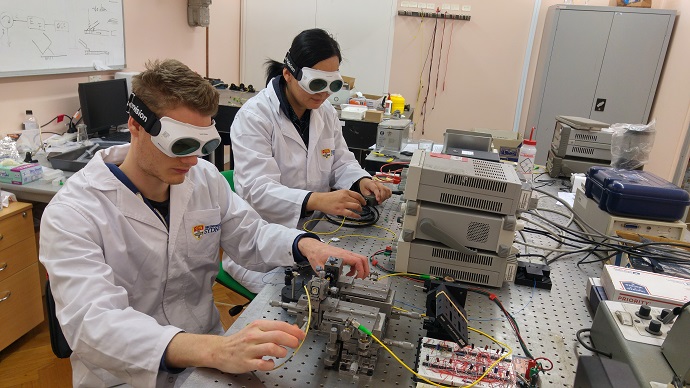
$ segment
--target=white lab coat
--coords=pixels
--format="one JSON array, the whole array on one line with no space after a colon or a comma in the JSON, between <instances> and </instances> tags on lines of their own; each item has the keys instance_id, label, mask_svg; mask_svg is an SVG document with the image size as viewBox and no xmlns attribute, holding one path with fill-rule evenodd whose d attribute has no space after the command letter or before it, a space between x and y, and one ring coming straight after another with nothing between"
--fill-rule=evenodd
<instances>
[{"instance_id":1,"label":"white lab coat","mask_svg":"<svg viewBox=\"0 0 690 388\"><path fill-rule=\"evenodd\" d=\"M272 83L244 104L235 117L230 131L234 164L234 180L236 192L243 198L267 221L291 227L300 225L300 216L304 199L308 192L327 192L331 189L349 189L358 179L371 176L361 168L343 138L341 123L333 106L327 100L317 109L311 110L308 150L298 132L288 117L281 111L279 100ZM251 291L257 292L264 286L263 273L248 271L224 255L223 266L227 272Z\"/></svg>"},{"instance_id":2,"label":"white lab coat","mask_svg":"<svg viewBox=\"0 0 690 388\"><path fill-rule=\"evenodd\" d=\"M87 166L71 177L46 208L41 223L40 259L47 269L56 303L57 316L72 352L73 386L108 386L124 382L136 387L181 385L181 376L159 372L160 359L170 340L178 332L223 334L218 312L214 306L211 288L218 270L219 247L241 261L243 266L259 271L293 263L292 244L300 231L266 223L239 197L230 191L226 181L212 164L202 160L190 170L184 182L170 187L170 225L168 231L151 209L109 171L103 161L118 164L123 161L130 145L112 147L99 152Z\"/></svg>"},{"instance_id":3,"label":"white lab coat","mask_svg":"<svg viewBox=\"0 0 690 388\"><path fill-rule=\"evenodd\" d=\"M342 134L341 123L335 110L327 100L317 109L311 111L308 150L291 121L280 109L280 103L271 82L267 87L245 103L235 117L230 132L235 166L234 179L236 192L243 198L267 221L291 227L297 227L303 201L308 192L327 192L331 189L349 189L359 178L371 176L360 167L353 154L349 151Z\"/></svg>"}]
</instances>

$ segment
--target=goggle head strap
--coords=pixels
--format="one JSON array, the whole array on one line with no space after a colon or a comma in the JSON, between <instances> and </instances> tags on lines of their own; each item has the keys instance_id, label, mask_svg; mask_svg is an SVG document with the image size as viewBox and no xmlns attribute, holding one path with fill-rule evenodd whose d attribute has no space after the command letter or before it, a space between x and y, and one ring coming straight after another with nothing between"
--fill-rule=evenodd
<instances>
[{"instance_id":1,"label":"goggle head strap","mask_svg":"<svg viewBox=\"0 0 690 388\"><path fill-rule=\"evenodd\" d=\"M297 66L292 58L290 54L290 51L288 51L284 59L284 63L289 71L298 81L301 80L302 76L302 68Z\"/></svg>"},{"instance_id":2,"label":"goggle head strap","mask_svg":"<svg viewBox=\"0 0 690 388\"><path fill-rule=\"evenodd\" d=\"M156 136L160 133L161 129L160 121L156 114L147 107L146 104L133 93L132 93L127 104L127 113L138 123L144 128L144 130L152 136Z\"/></svg>"}]
</instances>

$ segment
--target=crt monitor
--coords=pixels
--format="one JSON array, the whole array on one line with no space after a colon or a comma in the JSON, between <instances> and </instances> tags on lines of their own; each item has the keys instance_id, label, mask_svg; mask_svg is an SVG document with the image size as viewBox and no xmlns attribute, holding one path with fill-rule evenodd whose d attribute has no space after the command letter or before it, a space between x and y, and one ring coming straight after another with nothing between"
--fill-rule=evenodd
<instances>
[{"instance_id":1,"label":"crt monitor","mask_svg":"<svg viewBox=\"0 0 690 388\"><path fill-rule=\"evenodd\" d=\"M126 106L128 97L127 92L126 79L114 79L110 80L83 83L79 83L78 87L78 91L82 115L84 122L87 126L89 134L93 134L98 133L99 136L107 135L111 128L126 124L128 120L128 115L126 111Z\"/></svg>"}]
</instances>

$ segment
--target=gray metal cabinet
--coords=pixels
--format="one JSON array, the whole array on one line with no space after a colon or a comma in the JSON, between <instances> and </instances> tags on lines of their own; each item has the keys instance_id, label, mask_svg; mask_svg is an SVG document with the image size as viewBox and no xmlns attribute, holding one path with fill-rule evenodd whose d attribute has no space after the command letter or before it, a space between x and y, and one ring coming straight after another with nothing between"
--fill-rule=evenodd
<instances>
[{"instance_id":1,"label":"gray metal cabinet","mask_svg":"<svg viewBox=\"0 0 690 388\"><path fill-rule=\"evenodd\" d=\"M555 117L559 115L579 116L605 122L646 123L648 119L676 15L675 10L559 5L548 7L527 119L527 128L536 127L537 149L536 163L545 164L555 125Z\"/></svg>"}]
</instances>

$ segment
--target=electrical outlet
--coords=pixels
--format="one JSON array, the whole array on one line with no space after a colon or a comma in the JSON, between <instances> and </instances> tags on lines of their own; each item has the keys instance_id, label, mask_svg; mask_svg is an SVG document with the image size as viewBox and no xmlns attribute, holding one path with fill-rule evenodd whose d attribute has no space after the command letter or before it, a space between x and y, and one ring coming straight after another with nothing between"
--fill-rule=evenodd
<instances>
[{"instance_id":1,"label":"electrical outlet","mask_svg":"<svg viewBox=\"0 0 690 388\"><path fill-rule=\"evenodd\" d=\"M470 12L471 10L471 6L469 5L463 5L462 7L462 11L465 12Z\"/></svg>"},{"instance_id":2,"label":"electrical outlet","mask_svg":"<svg viewBox=\"0 0 690 388\"><path fill-rule=\"evenodd\" d=\"M93 82L100 81L102 80L101 75L92 75L90 76L89 77L89 82Z\"/></svg>"},{"instance_id":3,"label":"electrical outlet","mask_svg":"<svg viewBox=\"0 0 690 388\"><path fill-rule=\"evenodd\" d=\"M460 5L458 4L451 4L451 10L454 11L459 11L460 9Z\"/></svg>"},{"instance_id":4,"label":"electrical outlet","mask_svg":"<svg viewBox=\"0 0 690 388\"><path fill-rule=\"evenodd\" d=\"M450 4L442 4L441 9L442 10L447 11L445 10L450 10L451 8Z\"/></svg>"}]
</instances>

